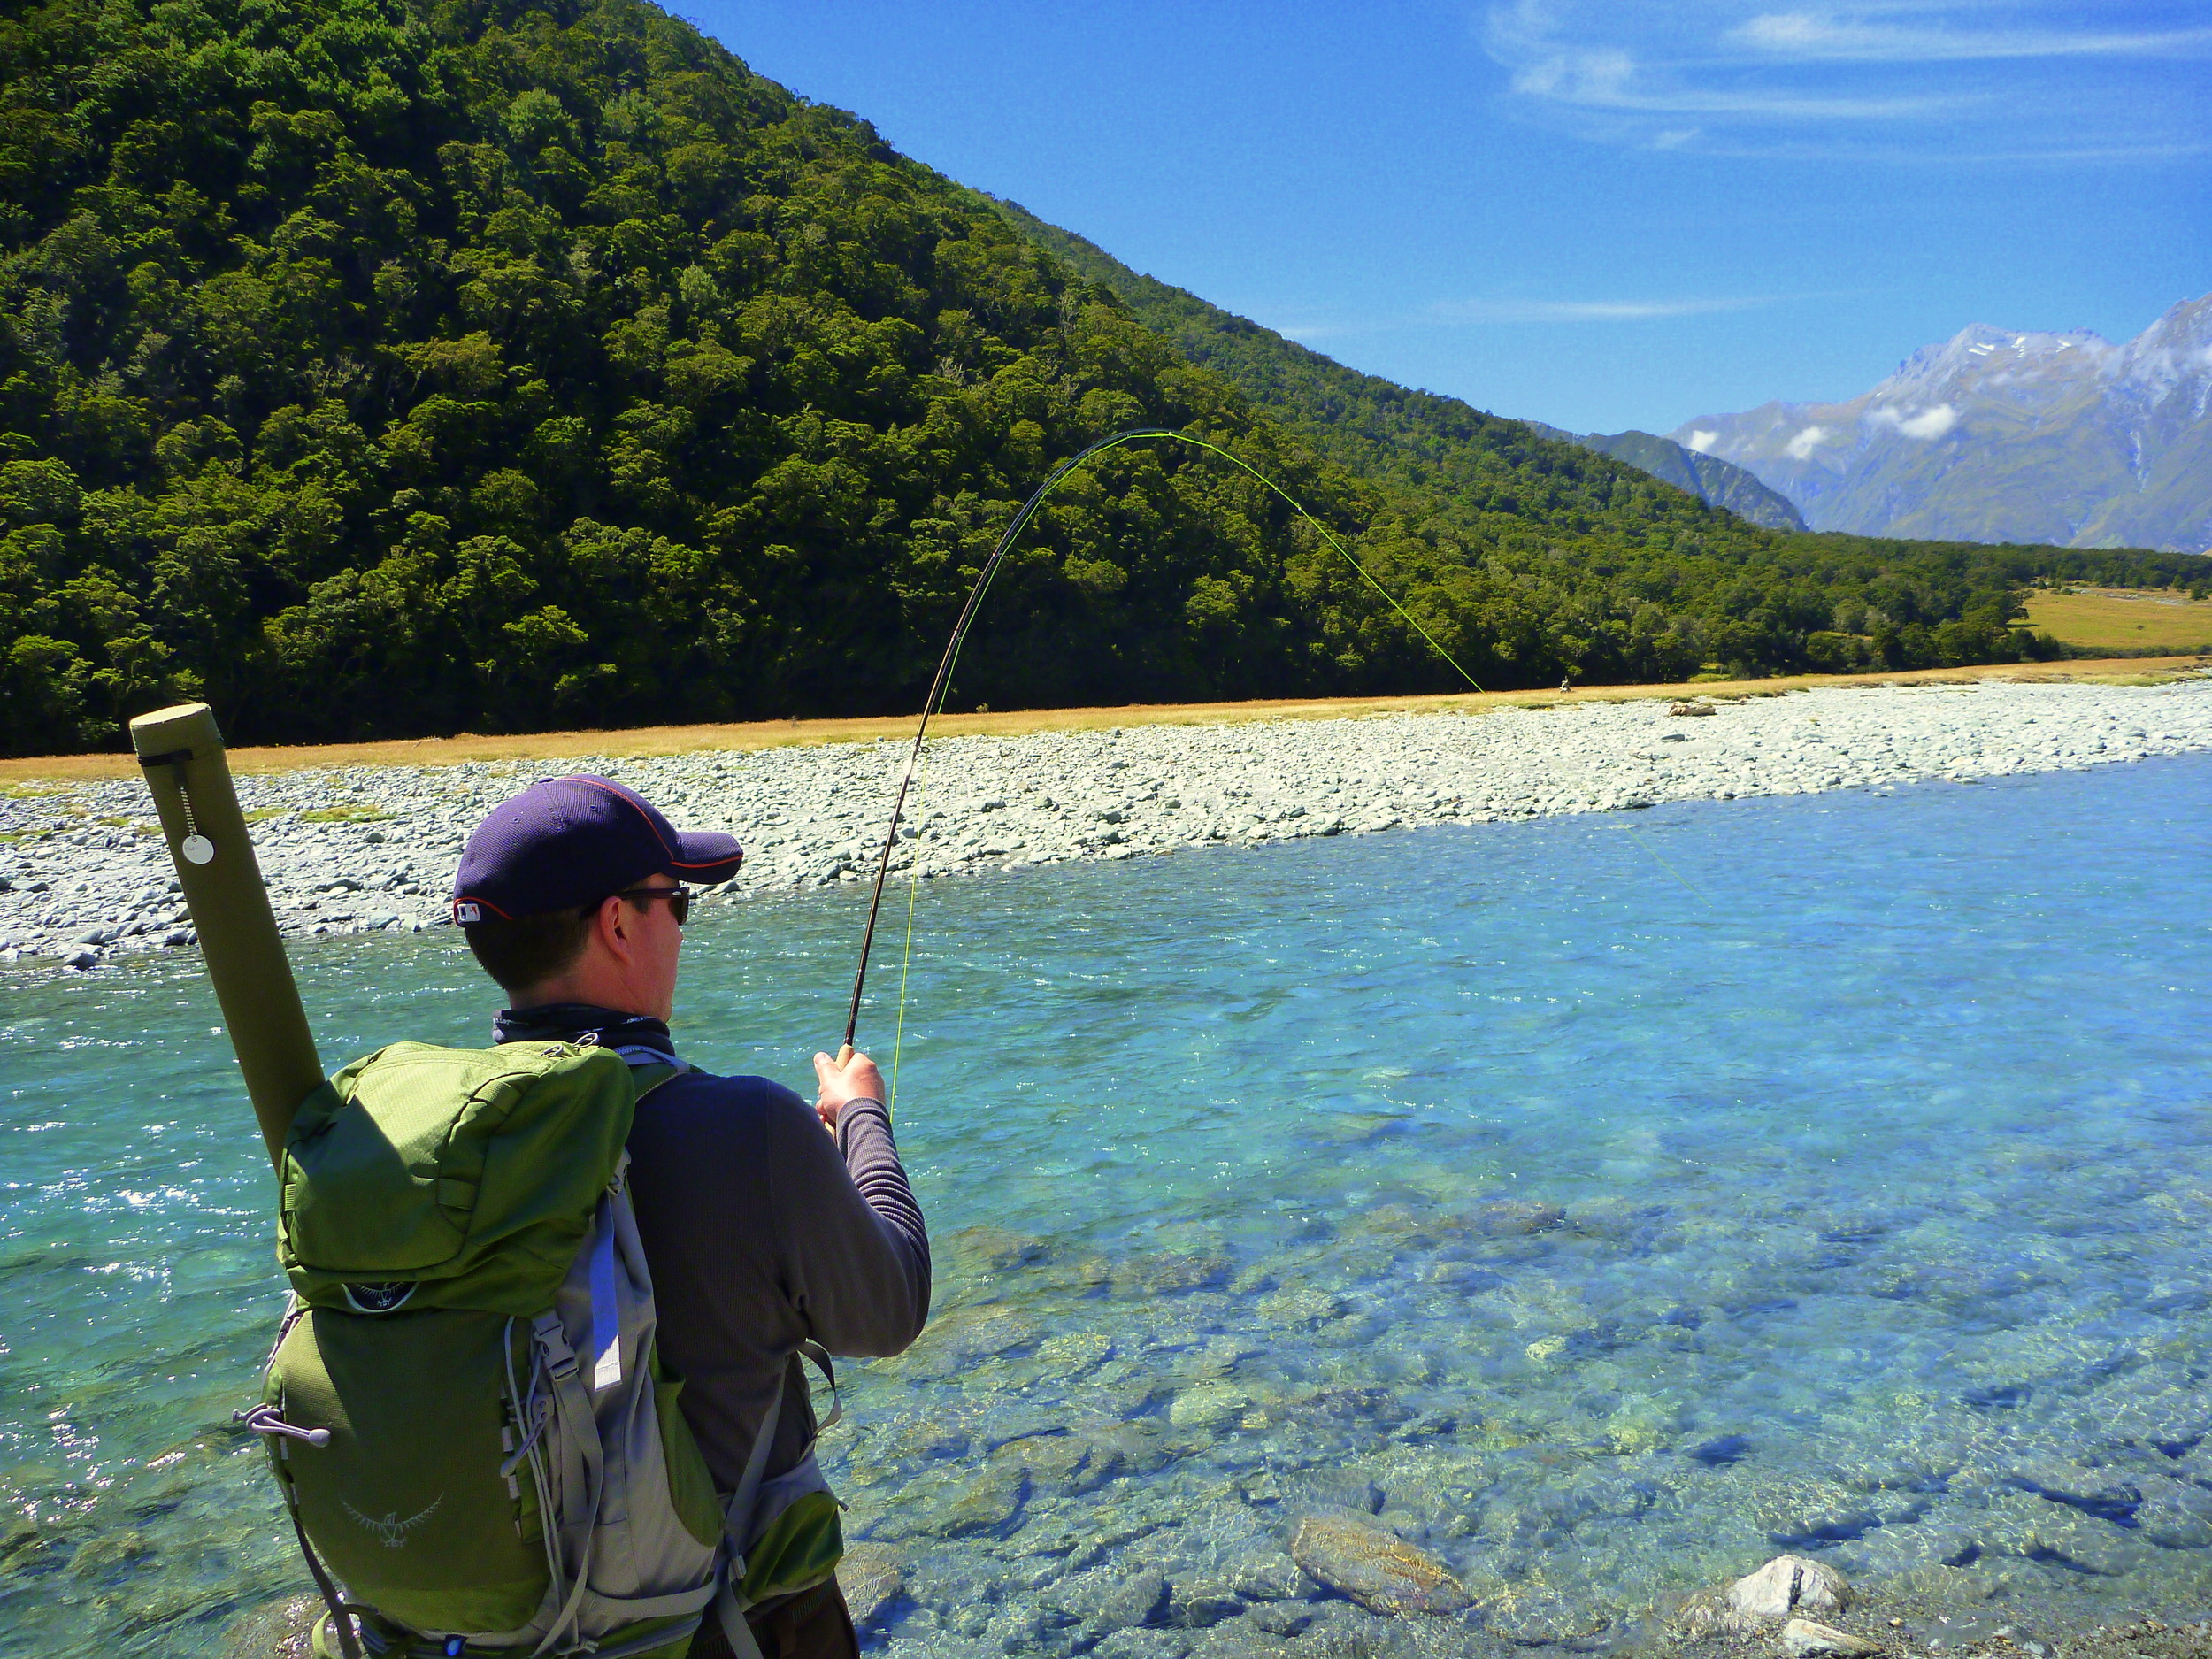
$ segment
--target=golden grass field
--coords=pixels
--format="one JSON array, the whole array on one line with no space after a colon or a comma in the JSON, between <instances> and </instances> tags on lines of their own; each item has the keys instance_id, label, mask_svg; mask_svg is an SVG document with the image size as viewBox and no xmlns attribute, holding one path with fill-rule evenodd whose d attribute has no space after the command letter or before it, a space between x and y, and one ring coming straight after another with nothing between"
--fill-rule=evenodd
<instances>
[{"instance_id":1,"label":"golden grass field","mask_svg":"<svg viewBox=\"0 0 2212 1659\"><path fill-rule=\"evenodd\" d=\"M2212 600L2191 601L2184 591L2086 588L2065 593L2036 593L2028 600L2028 624L2070 645L2086 649L2162 648L2172 651L2212 650Z\"/></svg>"},{"instance_id":2,"label":"golden grass field","mask_svg":"<svg viewBox=\"0 0 2212 1659\"><path fill-rule=\"evenodd\" d=\"M2150 683L2208 664L2208 652L2163 657L1981 666L1872 675L1812 675L1713 683L1594 687L1569 692L1528 691L1415 696L1125 706L941 715L931 725L934 735L1003 735L1156 724L1210 725L1283 718L1357 718L1402 712L1481 712L1502 706L1537 707L1662 698L1765 696L1820 686L1885 686L1980 681ZM557 760L585 756L642 757L706 751L749 750L785 745L911 738L915 716L910 714L847 719L794 720L388 741L322 746L242 748L228 752L234 772L266 773L319 767L371 765L431 766L471 761ZM33 780L61 781L135 775L130 755L107 753L0 760L0 791Z\"/></svg>"}]
</instances>

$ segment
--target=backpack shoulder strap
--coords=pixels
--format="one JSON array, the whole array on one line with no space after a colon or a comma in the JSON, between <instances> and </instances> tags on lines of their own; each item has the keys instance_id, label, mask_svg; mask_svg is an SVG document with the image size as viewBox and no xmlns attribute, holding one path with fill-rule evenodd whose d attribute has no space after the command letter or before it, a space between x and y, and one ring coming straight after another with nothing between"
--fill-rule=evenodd
<instances>
[{"instance_id":1,"label":"backpack shoulder strap","mask_svg":"<svg viewBox=\"0 0 2212 1659\"><path fill-rule=\"evenodd\" d=\"M628 1064L635 1101L640 1102L664 1083L697 1069L680 1059L673 1059L662 1051L641 1046L614 1049Z\"/></svg>"}]
</instances>

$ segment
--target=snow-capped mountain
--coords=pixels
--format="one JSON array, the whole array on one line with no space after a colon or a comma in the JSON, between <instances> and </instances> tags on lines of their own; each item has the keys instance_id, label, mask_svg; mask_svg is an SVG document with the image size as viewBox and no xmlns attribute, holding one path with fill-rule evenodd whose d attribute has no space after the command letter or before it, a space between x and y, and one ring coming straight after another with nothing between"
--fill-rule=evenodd
<instances>
[{"instance_id":1,"label":"snow-capped mountain","mask_svg":"<svg viewBox=\"0 0 2212 1659\"><path fill-rule=\"evenodd\" d=\"M1737 464L1795 503L1812 528L1917 538L2212 550L2212 294L2176 306L2135 340L2117 346L2090 332L2021 333L1974 324L1944 344L1922 348L1871 391L1832 405L1770 403L1747 413L1698 417L1670 434L1686 448Z\"/></svg>"},{"instance_id":2,"label":"snow-capped mountain","mask_svg":"<svg viewBox=\"0 0 2212 1659\"><path fill-rule=\"evenodd\" d=\"M1691 451L1674 441L1634 429L1615 434L1578 434L1532 419L1524 423L1543 436L1613 457L1752 523L1782 530L1802 531L1808 527L1793 505L1747 471L1713 456Z\"/></svg>"}]
</instances>

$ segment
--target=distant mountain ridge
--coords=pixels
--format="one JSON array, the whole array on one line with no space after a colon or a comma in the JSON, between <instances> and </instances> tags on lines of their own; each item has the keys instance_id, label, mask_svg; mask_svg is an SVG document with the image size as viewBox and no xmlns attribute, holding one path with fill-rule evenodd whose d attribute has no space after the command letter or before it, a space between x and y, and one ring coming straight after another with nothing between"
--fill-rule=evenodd
<instances>
[{"instance_id":1,"label":"distant mountain ridge","mask_svg":"<svg viewBox=\"0 0 2212 1659\"><path fill-rule=\"evenodd\" d=\"M1669 435L1691 451L1733 462L1795 503L1812 528L1869 534L2212 552L2212 294L2177 304L2137 338L2117 346L2093 332L2019 333L1976 323L1946 342L1916 350L1892 375L1859 397L1838 403L1770 403L1747 412L1696 417Z\"/></svg>"},{"instance_id":2,"label":"distant mountain ridge","mask_svg":"<svg viewBox=\"0 0 2212 1659\"><path fill-rule=\"evenodd\" d=\"M1534 421L1525 423L1540 434L1617 459L1755 525L1801 533L1809 528L1793 503L1748 471L1717 457L1694 451L1671 439L1633 429L1615 434L1578 434Z\"/></svg>"}]
</instances>

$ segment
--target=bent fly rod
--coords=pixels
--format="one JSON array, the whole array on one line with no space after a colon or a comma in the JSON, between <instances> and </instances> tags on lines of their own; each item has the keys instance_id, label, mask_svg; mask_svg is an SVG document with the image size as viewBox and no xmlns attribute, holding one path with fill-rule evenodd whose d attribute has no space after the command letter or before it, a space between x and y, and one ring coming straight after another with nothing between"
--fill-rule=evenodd
<instances>
[{"instance_id":1,"label":"bent fly rod","mask_svg":"<svg viewBox=\"0 0 2212 1659\"><path fill-rule=\"evenodd\" d=\"M1174 429L1139 428L1123 431L1097 441L1056 466L1010 520L966 597L931 685L900 781L879 863L853 986L848 1019L839 1058L841 1064L850 1058L884 891L908 796L933 715L941 710L963 643L995 575L1015 541L1052 489L1097 456L1134 442L1149 441L1187 444L1222 457L1252 477L1298 514L1478 693L1482 689L1473 678L1316 517L1273 480L1225 448Z\"/></svg>"}]
</instances>

